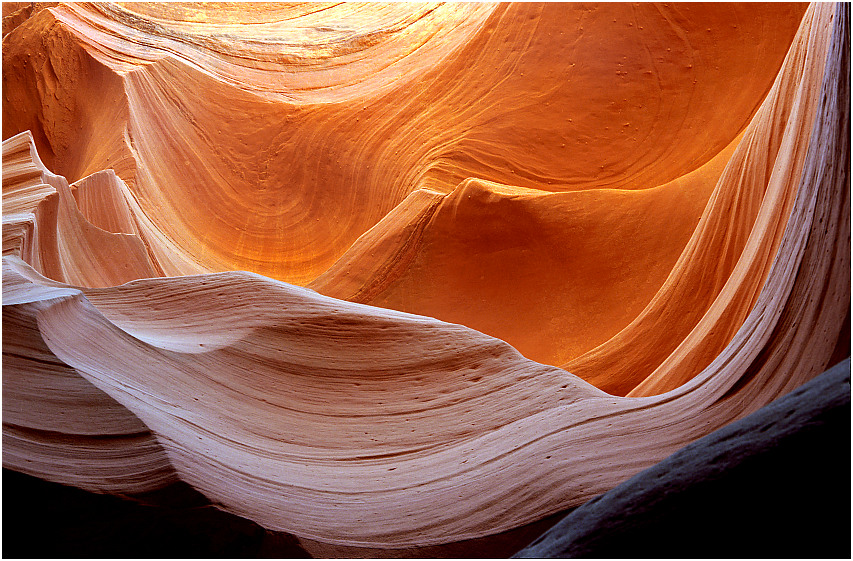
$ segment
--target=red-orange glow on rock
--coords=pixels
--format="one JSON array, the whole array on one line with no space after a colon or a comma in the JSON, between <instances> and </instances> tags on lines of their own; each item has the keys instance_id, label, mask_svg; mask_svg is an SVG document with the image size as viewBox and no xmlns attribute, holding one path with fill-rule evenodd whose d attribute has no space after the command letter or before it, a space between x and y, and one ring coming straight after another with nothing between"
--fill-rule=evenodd
<instances>
[{"instance_id":1,"label":"red-orange glow on rock","mask_svg":"<svg viewBox=\"0 0 853 561\"><path fill-rule=\"evenodd\" d=\"M53 481L113 494L142 493L184 480L224 509L303 539L320 553L353 551L331 547L409 548L454 542L507 531L587 501L682 447L805 383L828 366L849 309L849 7L839 4L498 4L29 3L3 6L3 268L4 466Z\"/></svg>"}]
</instances>

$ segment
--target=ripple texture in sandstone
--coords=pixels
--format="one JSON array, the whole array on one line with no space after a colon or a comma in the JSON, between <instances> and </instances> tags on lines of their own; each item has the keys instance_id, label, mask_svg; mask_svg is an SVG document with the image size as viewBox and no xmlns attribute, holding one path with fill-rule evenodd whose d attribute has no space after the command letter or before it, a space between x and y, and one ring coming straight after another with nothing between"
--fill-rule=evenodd
<instances>
[{"instance_id":1,"label":"ripple texture in sandstone","mask_svg":"<svg viewBox=\"0 0 853 561\"><path fill-rule=\"evenodd\" d=\"M447 543L501 533L584 503L691 443L796 389L849 353L850 255L849 7L842 4L297 4L3 4L3 467L104 494L134 495L185 481L219 507L271 529L342 547L405 548Z\"/></svg>"}]
</instances>

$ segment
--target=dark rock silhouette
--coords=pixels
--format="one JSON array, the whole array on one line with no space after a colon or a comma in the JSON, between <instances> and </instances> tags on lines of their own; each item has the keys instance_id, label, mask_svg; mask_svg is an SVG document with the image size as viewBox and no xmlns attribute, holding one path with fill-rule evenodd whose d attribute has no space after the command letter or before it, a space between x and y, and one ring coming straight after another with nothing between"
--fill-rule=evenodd
<instances>
[{"instance_id":1,"label":"dark rock silhouette","mask_svg":"<svg viewBox=\"0 0 853 561\"><path fill-rule=\"evenodd\" d=\"M849 358L798 389L741 420L708 435L572 512L515 557L630 557L769 557L842 558L850 556L850 472L850 362Z\"/></svg>"}]
</instances>

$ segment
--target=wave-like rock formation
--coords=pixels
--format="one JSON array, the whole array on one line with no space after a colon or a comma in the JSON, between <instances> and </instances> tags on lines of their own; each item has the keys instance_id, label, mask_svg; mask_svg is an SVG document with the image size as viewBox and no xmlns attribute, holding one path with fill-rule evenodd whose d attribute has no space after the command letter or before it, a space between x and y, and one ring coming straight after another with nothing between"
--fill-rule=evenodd
<instances>
[{"instance_id":1,"label":"wave-like rock formation","mask_svg":"<svg viewBox=\"0 0 853 561\"><path fill-rule=\"evenodd\" d=\"M688 558L697 554L720 558L806 557L845 558L850 556L850 416L850 363L848 359L764 408L693 443L668 458L573 511L531 545L514 556L525 558L644 558L660 555L670 558ZM726 539L708 539L714 535L725 535Z\"/></svg>"},{"instance_id":2,"label":"wave-like rock formation","mask_svg":"<svg viewBox=\"0 0 853 561\"><path fill-rule=\"evenodd\" d=\"M16 471L94 491L130 496L186 481L221 508L272 529L331 544L383 548L427 546L496 534L582 504L687 445L792 391L849 354L850 247L849 7L841 4L363 4L80 4L3 6L3 465Z\"/></svg>"}]
</instances>

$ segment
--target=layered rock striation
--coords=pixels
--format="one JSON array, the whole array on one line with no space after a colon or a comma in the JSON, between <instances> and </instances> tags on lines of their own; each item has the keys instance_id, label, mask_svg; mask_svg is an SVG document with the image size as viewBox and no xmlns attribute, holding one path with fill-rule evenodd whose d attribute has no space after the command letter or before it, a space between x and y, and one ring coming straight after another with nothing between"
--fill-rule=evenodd
<instances>
[{"instance_id":1,"label":"layered rock striation","mask_svg":"<svg viewBox=\"0 0 853 561\"><path fill-rule=\"evenodd\" d=\"M308 4L293 5L89 4L3 6L3 467L88 490L129 496L186 481L221 508L272 529L331 544L380 548L418 547L487 536L544 518L603 493L683 447L792 391L849 354L850 254L849 7L844 5Z\"/></svg>"}]
</instances>

